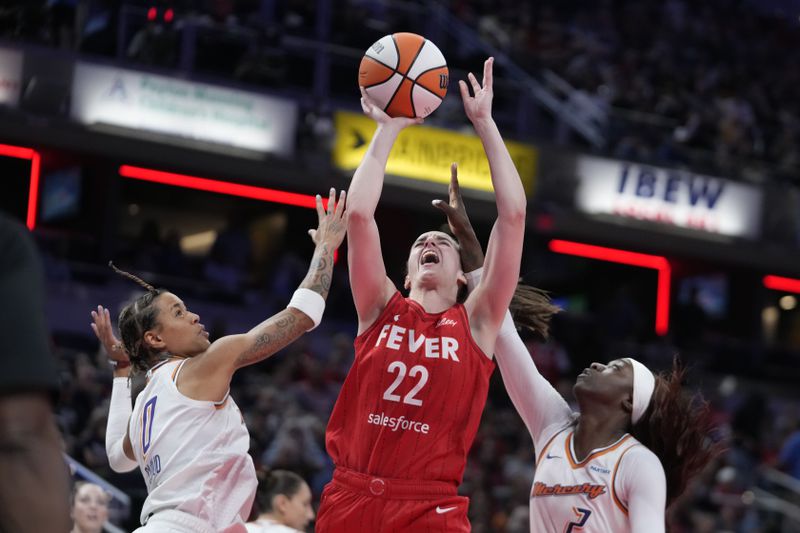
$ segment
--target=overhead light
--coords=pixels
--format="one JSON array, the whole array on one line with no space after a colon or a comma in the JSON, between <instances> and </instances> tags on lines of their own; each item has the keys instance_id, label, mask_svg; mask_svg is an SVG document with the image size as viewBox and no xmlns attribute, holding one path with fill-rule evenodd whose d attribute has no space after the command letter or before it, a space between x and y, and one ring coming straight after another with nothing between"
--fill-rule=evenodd
<instances>
[{"instance_id":1,"label":"overhead light","mask_svg":"<svg viewBox=\"0 0 800 533\"><path fill-rule=\"evenodd\" d=\"M213 246L218 234L216 230L208 230L180 237L180 247L183 252L189 254L201 254L206 252Z\"/></svg>"},{"instance_id":2,"label":"overhead light","mask_svg":"<svg viewBox=\"0 0 800 533\"><path fill-rule=\"evenodd\" d=\"M37 151L30 148L0 144L0 156L4 156L31 160L31 168L29 178L29 192L26 224L29 230L33 230L36 224L37 204L39 188L40 170L40 155Z\"/></svg>"},{"instance_id":3,"label":"overhead light","mask_svg":"<svg viewBox=\"0 0 800 533\"><path fill-rule=\"evenodd\" d=\"M779 305L782 310L788 311L793 310L797 304L797 300L794 296L790 295L786 295L781 297L779 301Z\"/></svg>"},{"instance_id":4,"label":"overhead light","mask_svg":"<svg viewBox=\"0 0 800 533\"><path fill-rule=\"evenodd\" d=\"M671 267L666 257L653 255L562 240L550 240L549 247L551 251L593 259L654 269L658 272L655 331L659 335L664 335L668 332L669 326L670 293L671 275Z\"/></svg>"},{"instance_id":5,"label":"overhead light","mask_svg":"<svg viewBox=\"0 0 800 533\"><path fill-rule=\"evenodd\" d=\"M122 177L211 192L307 208L316 209L316 196L248 185L225 181L162 171L129 165L121 165L118 172ZM323 196L322 200L323 208L327 209L328 198ZM334 263L338 262L339 250L334 251Z\"/></svg>"},{"instance_id":6,"label":"overhead light","mask_svg":"<svg viewBox=\"0 0 800 533\"><path fill-rule=\"evenodd\" d=\"M763 278L763 285L770 289L779 291L796 293L800 294L800 279L795 279L772 275L768 275Z\"/></svg>"},{"instance_id":7,"label":"overhead light","mask_svg":"<svg viewBox=\"0 0 800 533\"><path fill-rule=\"evenodd\" d=\"M119 173L123 177L212 192L308 208L316 208L316 196L224 181L162 171L122 164L119 168ZM327 198L323 198L323 206L327 209Z\"/></svg>"}]
</instances>

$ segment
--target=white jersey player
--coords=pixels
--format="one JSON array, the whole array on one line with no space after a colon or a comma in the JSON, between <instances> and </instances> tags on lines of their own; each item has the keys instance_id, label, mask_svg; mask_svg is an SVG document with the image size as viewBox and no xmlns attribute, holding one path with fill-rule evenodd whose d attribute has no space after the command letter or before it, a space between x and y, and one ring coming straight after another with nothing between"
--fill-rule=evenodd
<instances>
[{"instance_id":1,"label":"white jersey player","mask_svg":"<svg viewBox=\"0 0 800 533\"><path fill-rule=\"evenodd\" d=\"M577 452L575 445L575 432L579 417L573 413L564 399L538 372L526 347L508 315L495 354L508 392L533 437L536 453L536 468L530 498L531 531L576 532L590 533L663 532L665 528L666 482L664 470L657 456L626 431L604 446ZM593 365L594 369L579 376L579 384L592 372L597 379L603 371L621 375L641 364L630 360L615 360L607 366Z\"/></svg>"},{"instance_id":2,"label":"white jersey player","mask_svg":"<svg viewBox=\"0 0 800 533\"><path fill-rule=\"evenodd\" d=\"M531 434L537 454L534 480L530 496L530 530L537 533L628 533L657 533L665 531L665 508L683 491L689 478L701 470L719 449L707 439L711 429L707 406L684 396L681 384L684 373L676 364L669 375L656 377L642 364L631 358L617 359L605 365L594 363L579 375L574 390L581 414L574 413L563 398L539 373L508 312L495 345L495 357L509 395ZM475 270L467 274L468 287L474 287L480 278L482 251L466 214L458 186L457 176L452 175L449 204L435 200L434 205L446 213L450 227L459 241L464 270ZM528 325L545 326L553 312L553 306L528 298L523 310L540 315L536 320L527 320ZM663 465L670 465L669 484Z\"/></svg>"},{"instance_id":3,"label":"white jersey player","mask_svg":"<svg viewBox=\"0 0 800 533\"><path fill-rule=\"evenodd\" d=\"M149 491L141 515L142 526L137 533L179 533L244 532L256 489L255 469L248 455L249 436L237 406L228 396L231 379L236 370L267 358L319 323L330 286L334 252L345 235L344 192L336 202L335 191L331 189L327 211L317 195L318 228L309 232L316 245L309 272L286 308L243 334L225 336L211 343L198 315L189 311L183 301L171 292L155 288L133 275L114 269L140 284L147 292L125 307L119 316L120 343L114 336L108 311L100 306L92 313L94 330L115 365L113 386L106 435L106 450L111 468L120 473L140 467ZM149 379L132 410L129 377L130 368L148 375Z\"/></svg>"},{"instance_id":4,"label":"white jersey player","mask_svg":"<svg viewBox=\"0 0 800 533\"><path fill-rule=\"evenodd\" d=\"M129 432L135 458L147 486L148 495L141 512L141 523L146 524L150 517L162 511L176 510L196 517L211 525L215 531L223 531L231 524L240 523L247 519L252 505L257 483L255 470L248 452L250 438L242 416L234 400L228 395L220 402L194 400L183 395L175 385L188 358L176 358L162 362L148 371L148 383L137 398L130 421Z\"/></svg>"},{"instance_id":5,"label":"white jersey player","mask_svg":"<svg viewBox=\"0 0 800 533\"><path fill-rule=\"evenodd\" d=\"M681 391L682 372L674 369L669 378L656 377L641 363L631 358L617 359L606 364L594 363L579 375L573 390L581 408L581 414L574 413L560 394L539 373L509 314L507 314L495 347L495 357L509 395L531 434L536 452L536 467L530 497L530 527L532 532L580 533L657 533L665 531L665 510L669 503L682 492L689 478L700 470L716 452L706 441L709 426L706 410L694 408ZM652 432L652 424L663 439L652 443L679 471L674 484L668 486L661 458L632 435ZM652 404L657 404L664 416L654 420ZM680 448L676 445L682 436L686 439ZM663 410L667 403L672 409Z\"/></svg>"}]
</instances>

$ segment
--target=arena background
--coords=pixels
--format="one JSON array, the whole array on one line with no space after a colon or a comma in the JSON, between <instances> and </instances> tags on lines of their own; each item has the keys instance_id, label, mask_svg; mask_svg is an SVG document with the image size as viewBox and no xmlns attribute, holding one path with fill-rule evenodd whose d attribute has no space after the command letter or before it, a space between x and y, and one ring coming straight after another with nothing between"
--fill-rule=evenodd
<instances>
[{"instance_id":1,"label":"arena background","mask_svg":"<svg viewBox=\"0 0 800 533\"><path fill-rule=\"evenodd\" d=\"M98 304L118 308L136 289L104 266L109 260L179 294L211 330L212 338L246 329L284 306L305 272L313 246L305 231L315 225L312 195L346 187L372 133L358 106L357 67L366 47L385 34L412 30L440 46L451 68L450 94L424 125L405 132L391 159L378 217L387 268L398 282L410 244L419 233L443 224L430 200L445 197L449 162L459 161L470 213L484 244L493 220L493 202L483 153L466 120L455 83L495 56L495 115L529 192L528 221L522 271L526 281L548 290L565 311L556 318L550 342L527 342L540 371L570 400L572 380L587 364L633 353L656 370L667 367L676 353L692 367L690 384L709 398L726 451L669 511L672 532L800 532L800 316L796 302L800 291L800 35L798 2L745 0L459 1L218 0L161 2L88 0L6 1L0 8L0 207L27 223L38 243L45 267L52 348L60 364L61 388L55 409L75 478L97 480L114 495L110 532L135 529L145 490L139 471L122 476L109 471L103 443L112 373L89 325L89 311ZM345 263L339 260L323 325L268 361L237 373L232 392L247 420L256 464L295 470L308 480L317 499L333 468L324 450L324 426L350 363L356 323ZM470 518L475 532L527 532L527 505L533 470L533 446L496 373L461 491L471 497Z\"/></svg>"}]
</instances>

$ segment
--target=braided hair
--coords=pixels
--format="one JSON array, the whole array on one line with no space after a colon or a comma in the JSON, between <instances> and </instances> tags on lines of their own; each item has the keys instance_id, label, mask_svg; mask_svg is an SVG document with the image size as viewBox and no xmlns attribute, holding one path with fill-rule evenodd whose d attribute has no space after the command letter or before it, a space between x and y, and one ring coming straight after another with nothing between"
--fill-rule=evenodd
<instances>
[{"instance_id":1,"label":"braided hair","mask_svg":"<svg viewBox=\"0 0 800 533\"><path fill-rule=\"evenodd\" d=\"M519 281L511 300L509 307L515 325L520 329L528 329L544 341L548 341L550 323L553 316L561 311L561 308L551 302L551 299L547 291L528 285Z\"/></svg>"},{"instance_id":2,"label":"braided hair","mask_svg":"<svg viewBox=\"0 0 800 533\"><path fill-rule=\"evenodd\" d=\"M133 374L146 373L150 366L150 362L157 353L144 342L144 333L157 325L158 308L154 304L158 296L168 291L164 289L157 289L140 278L130 273L117 268L110 260L108 265L118 274L135 282L147 291L123 308L118 319L118 327L124 348L131 362Z\"/></svg>"}]
</instances>

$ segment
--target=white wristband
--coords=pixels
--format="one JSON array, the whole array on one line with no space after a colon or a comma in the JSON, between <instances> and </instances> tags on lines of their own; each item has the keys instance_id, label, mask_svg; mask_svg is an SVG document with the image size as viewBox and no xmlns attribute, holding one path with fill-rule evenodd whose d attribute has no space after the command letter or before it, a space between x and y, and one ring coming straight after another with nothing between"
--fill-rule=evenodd
<instances>
[{"instance_id":1,"label":"white wristband","mask_svg":"<svg viewBox=\"0 0 800 533\"><path fill-rule=\"evenodd\" d=\"M483 270L483 267L480 267L470 272L465 273L467 284L468 291L471 292L477 285L480 282Z\"/></svg>"},{"instance_id":2,"label":"white wristband","mask_svg":"<svg viewBox=\"0 0 800 533\"><path fill-rule=\"evenodd\" d=\"M318 293L312 290L304 288L300 288L295 291L291 300L287 307L292 307L306 314L313 322L313 326L306 331L310 331L317 327L321 320L325 307L325 299Z\"/></svg>"}]
</instances>

